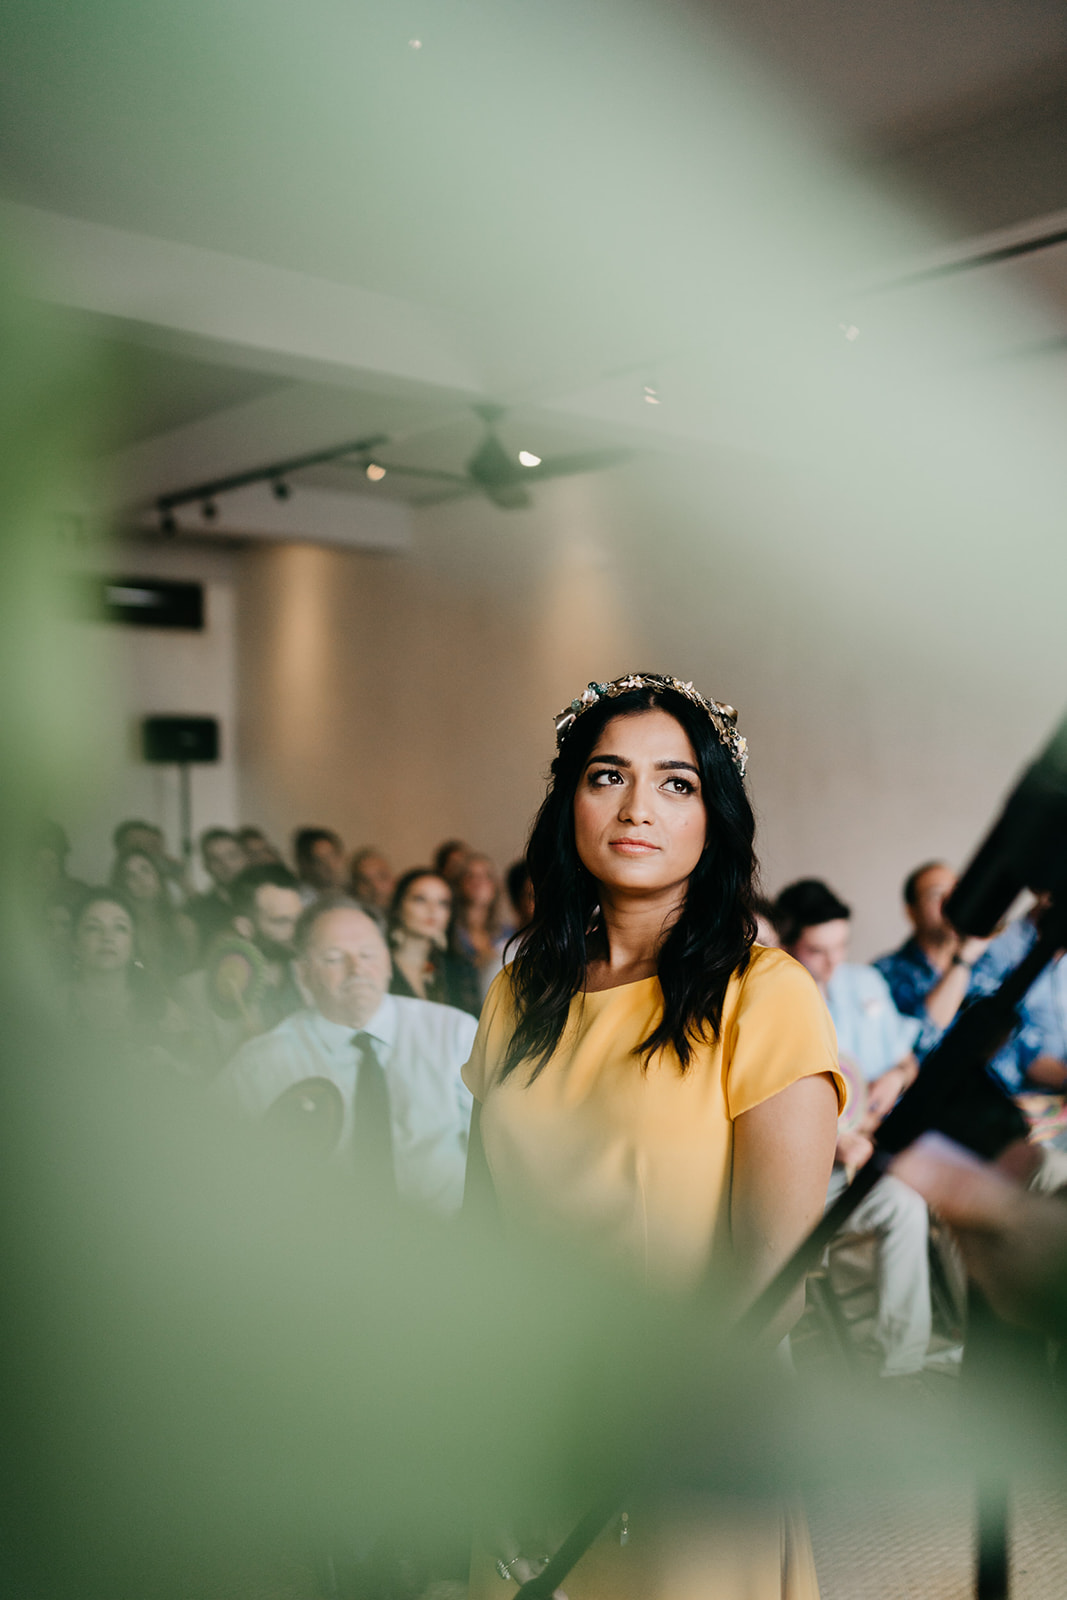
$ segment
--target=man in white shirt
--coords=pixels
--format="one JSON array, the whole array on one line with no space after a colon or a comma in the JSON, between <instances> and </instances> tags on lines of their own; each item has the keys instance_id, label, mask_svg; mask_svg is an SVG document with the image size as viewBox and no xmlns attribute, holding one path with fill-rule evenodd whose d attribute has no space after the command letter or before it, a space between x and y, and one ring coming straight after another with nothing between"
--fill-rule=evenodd
<instances>
[{"instance_id":1,"label":"man in white shirt","mask_svg":"<svg viewBox=\"0 0 1067 1600\"><path fill-rule=\"evenodd\" d=\"M850 1085L850 1102L839 1124L837 1151L827 1200L832 1203L874 1151L870 1135L919 1071L912 1049L922 1024L897 1012L885 979L872 967L847 963L851 910L820 880L802 880L782 891L775 905L775 919L785 950L809 970L824 996L837 1032L840 1064ZM874 1232L877 1237L878 1305L874 1338L881 1351L883 1377L907 1376L922 1371L932 1325L928 1252L928 1212L918 1195L895 1177L882 1177L843 1227L837 1237Z\"/></svg>"},{"instance_id":2,"label":"man in white shirt","mask_svg":"<svg viewBox=\"0 0 1067 1600\"><path fill-rule=\"evenodd\" d=\"M294 1085L321 1078L337 1087L343 1107L338 1153L360 1165L380 1160L400 1198L446 1214L457 1212L462 1199L471 1098L459 1075L474 1042L476 1019L451 1007L388 994L391 966L387 945L373 920L351 901L336 897L308 906L296 927L297 975L310 1004L241 1048L219 1078L217 1093L248 1116L262 1116Z\"/></svg>"}]
</instances>

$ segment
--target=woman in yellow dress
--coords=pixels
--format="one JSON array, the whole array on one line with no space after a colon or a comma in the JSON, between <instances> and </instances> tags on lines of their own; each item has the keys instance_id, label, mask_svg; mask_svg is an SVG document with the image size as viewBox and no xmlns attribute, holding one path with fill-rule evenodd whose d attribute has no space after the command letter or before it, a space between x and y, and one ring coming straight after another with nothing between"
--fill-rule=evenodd
<instances>
[{"instance_id":1,"label":"woman in yellow dress","mask_svg":"<svg viewBox=\"0 0 1067 1600\"><path fill-rule=\"evenodd\" d=\"M754 819L743 784L746 750L732 711L673 678L633 673L609 684L593 684L556 718L558 750L548 794L532 829L528 855L536 911L512 965L499 974L489 993L465 1078L476 1102L468 1185L473 1201L490 1183L505 1225L576 1231L655 1290L690 1291L719 1268L744 1308L821 1216L833 1161L837 1117L844 1095L829 1016L807 971L783 953L753 943ZM604 1534L570 1573L568 1600L812 1600L819 1594L805 1529L778 1507L706 1506L683 1517L633 1515ZM471 1600L501 1600L539 1569L544 1551L503 1532L473 1557ZM800 1307L794 1302L767 1333L768 1348L783 1337Z\"/></svg>"}]
</instances>

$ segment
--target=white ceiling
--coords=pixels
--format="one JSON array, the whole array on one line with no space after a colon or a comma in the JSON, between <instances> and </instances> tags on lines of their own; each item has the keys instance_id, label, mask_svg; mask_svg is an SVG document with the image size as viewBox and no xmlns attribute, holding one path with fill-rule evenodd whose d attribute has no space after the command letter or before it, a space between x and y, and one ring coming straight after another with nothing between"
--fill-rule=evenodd
<instances>
[{"instance_id":1,"label":"white ceiling","mask_svg":"<svg viewBox=\"0 0 1067 1600\"><path fill-rule=\"evenodd\" d=\"M792 292L827 340L836 338L848 282L927 255L955 233L892 203L879 210L835 161L843 145L870 150L965 110L968 126L1067 55L1067 7L1042 0L736 0L643 5L627 0L410 0L404 5L236 0L159 9L124 0L54 9L8 0L0 26L3 169L9 221L40 294L80 318L121 380L125 401L103 430L121 500L140 504L167 490L375 432L389 435L389 462L459 471L481 436L470 404L490 396L510 403L504 442L545 456L615 443L670 450L732 437L731 392L698 395L707 373L774 350L773 323ZM1067 277L1061 253L997 269L1045 298L997 343L1054 345L1067 329ZM332 467L309 475L318 490L420 502L427 486L393 472L375 492L357 475ZM776 255L785 236L798 254L784 292ZM779 77L801 96L799 113L772 86ZM708 25L723 21L753 59ZM648 407L645 386L662 387L664 405Z\"/></svg>"}]
</instances>

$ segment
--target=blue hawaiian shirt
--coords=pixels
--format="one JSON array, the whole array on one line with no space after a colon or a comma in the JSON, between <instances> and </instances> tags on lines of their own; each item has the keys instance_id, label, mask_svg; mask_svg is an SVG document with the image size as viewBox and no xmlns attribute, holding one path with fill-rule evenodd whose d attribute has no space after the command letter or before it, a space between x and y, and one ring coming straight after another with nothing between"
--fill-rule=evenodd
<instances>
[{"instance_id":1,"label":"blue hawaiian shirt","mask_svg":"<svg viewBox=\"0 0 1067 1600\"><path fill-rule=\"evenodd\" d=\"M989 1068L1012 1094L1025 1088L1029 1067L1039 1055L1050 1055L1067 1062L1067 964L1062 957L1045 969L1030 988L1019 1008L1020 1024L1008 1042L991 1060ZM1036 927L1027 917L1011 924L991 945L974 969L975 993L992 993L1006 974L1018 964L1031 949L1037 938Z\"/></svg>"},{"instance_id":2,"label":"blue hawaiian shirt","mask_svg":"<svg viewBox=\"0 0 1067 1600\"><path fill-rule=\"evenodd\" d=\"M887 982L896 1009L903 1015L917 1019L921 1025L913 1050L920 1062L941 1038L944 1031L926 1013L926 997L942 976L929 960L916 939L912 937L896 950L880 957L872 964Z\"/></svg>"},{"instance_id":3,"label":"blue hawaiian shirt","mask_svg":"<svg viewBox=\"0 0 1067 1600\"><path fill-rule=\"evenodd\" d=\"M990 1070L1013 1095L1025 1086L1027 1068L1037 1055L1045 1053L1067 1058L1067 1033L1063 1024L1067 1014L1067 971L1055 978L1060 962L1035 983L1020 1009L1020 1025L1010 1039L990 1061ZM914 937L873 963L886 979L898 1011L919 1019L922 1025L914 1052L921 1062L946 1032L926 1015L925 998L943 975L933 966ZM1006 974L1022 960L1034 943L1037 931L1026 917L1010 924L991 944L972 970L964 1004L994 992Z\"/></svg>"}]
</instances>

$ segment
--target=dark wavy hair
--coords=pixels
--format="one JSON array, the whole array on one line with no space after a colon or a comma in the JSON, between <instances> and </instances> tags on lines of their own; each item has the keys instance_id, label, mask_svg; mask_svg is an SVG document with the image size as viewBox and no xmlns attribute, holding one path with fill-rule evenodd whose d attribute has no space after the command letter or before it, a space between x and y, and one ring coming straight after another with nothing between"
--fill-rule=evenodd
<instances>
[{"instance_id":1,"label":"dark wavy hair","mask_svg":"<svg viewBox=\"0 0 1067 1600\"><path fill-rule=\"evenodd\" d=\"M535 898L535 913L514 958L510 978L518 1019L501 1068L502 1079L529 1060L531 1083L559 1044L572 998L582 989L590 953L589 941L598 931L598 884L577 856L573 815L574 798L585 767L605 725L614 718L660 708L673 716L686 732L696 755L707 820L706 846L689 880L684 906L658 951L657 968L664 1004L662 1021L636 1049L646 1065L654 1051L672 1045L683 1073L688 1067L694 1045L719 1031L726 988L732 973L745 970L756 929L753 907L757 866L753 845L755 821L741 778L707 714L676 690L645 687L600 701L577 718L552 765L550 787L532 828L526 856Z\"/></svg>"}]
</instances>

